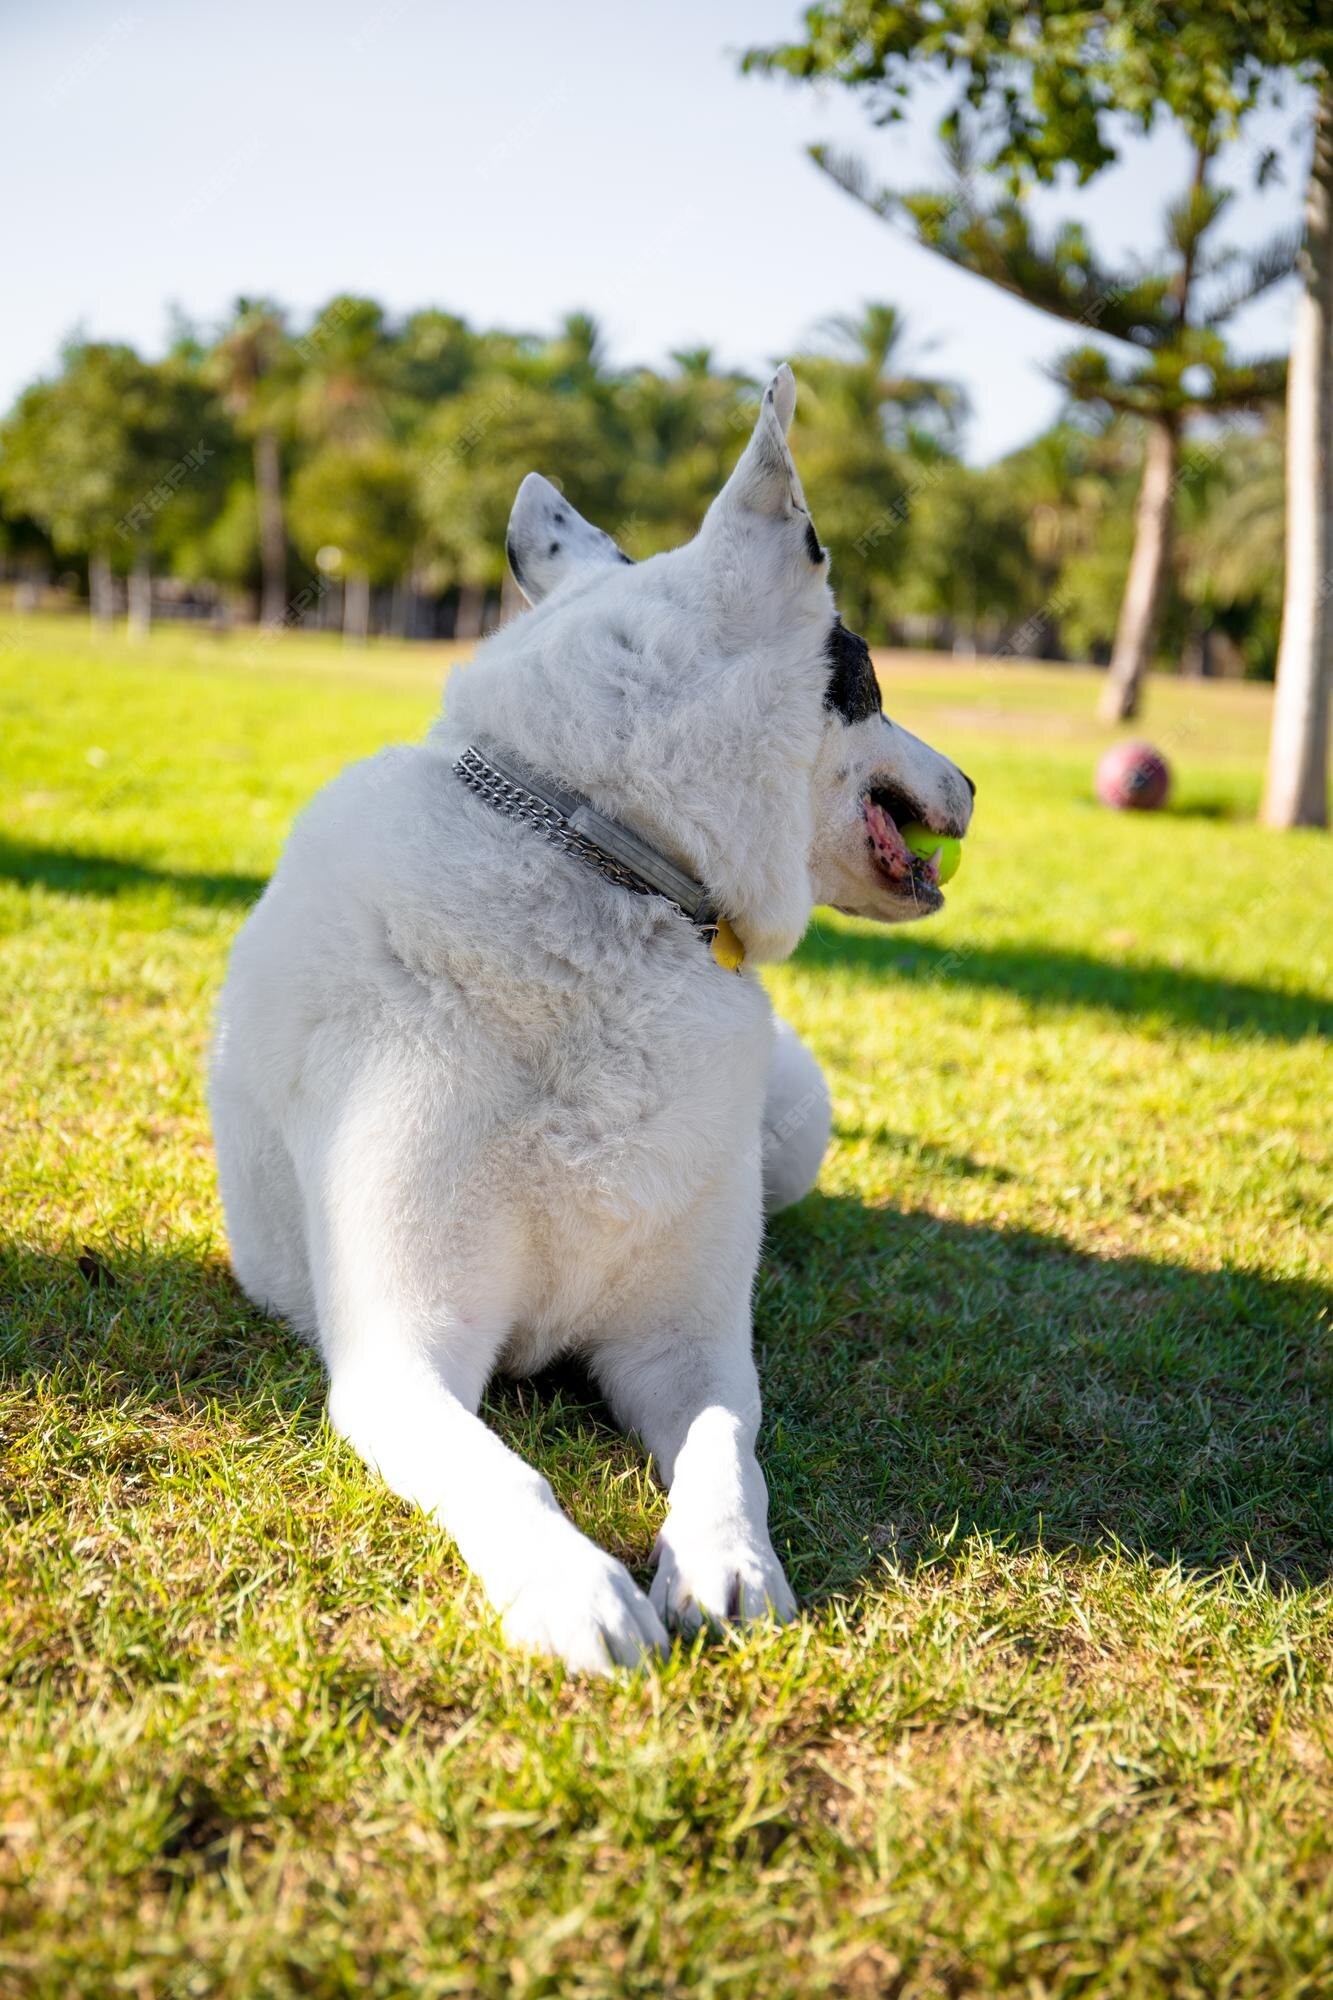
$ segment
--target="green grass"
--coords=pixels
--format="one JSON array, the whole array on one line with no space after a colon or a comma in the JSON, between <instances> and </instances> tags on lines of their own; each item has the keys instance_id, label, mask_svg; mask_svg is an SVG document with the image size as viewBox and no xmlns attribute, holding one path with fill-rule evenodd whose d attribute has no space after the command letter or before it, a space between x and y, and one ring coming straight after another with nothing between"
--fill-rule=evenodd
<instances>
[{"instance_id":1,"label":"green grass","mask_svg":"<svg viewBox=\"0 0 1333 2000\"><path fill-rule=\"evenodd\" d=\"M1259 689L1155 684L1147 726L1179 767L1176 811L1118 819L1090 803L1092 681L1078 672L888 662L889 710L957 756L979 781L979 816L948 913L922 930L882 935L823 916L772 991L829 1067L837 1136L819 1191L774 1226L756 1301L775 1539L807 1608L793 1628L680 1653L659 1674L589 1687L507 1654L445 1538L388 1496L324 1427L314 1358L240 1299L227 1276L202 1094L209 1013L231 938L302 800L348 759L426 725L447 653L160 634L140 653L58 621L0 624L1 1199L0 1995L721 1995L1326 1996L1333 1991L1333 1373L1326 1316L1331 890L1328 840L1254 828L1267 705ZM540 1463L579 1522L644 1573L663 1502L577 1376L496 1395L491 1420Z\"/></svg>"}]
</instances>

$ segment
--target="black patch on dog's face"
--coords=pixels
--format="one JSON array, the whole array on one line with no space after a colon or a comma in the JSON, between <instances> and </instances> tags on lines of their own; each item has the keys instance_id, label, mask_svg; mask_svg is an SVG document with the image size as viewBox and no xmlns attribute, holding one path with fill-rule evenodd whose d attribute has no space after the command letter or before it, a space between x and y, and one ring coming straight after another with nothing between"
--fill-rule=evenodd
<instances>
[{"instance_id":1,"label":"black patch on dog's face","mask_svg":"<svg viewBox=\"0 0 1333 2000\"><path fill-rule=\"evenodd\" d=\"M559 553L561 545L557 539L549 544L548 557L554 557Z\"/></svg>"},{"instance_id":2,"label":"black patch on dog's face","mask_svg":"<svg viewBox=\"0 0 1333 2000\"><path fill-rule=\"evenodd\" d=\"M808 558L813 565L818 566L822 563L824 552L820 544L811 520L807 517L805 527L805 547Z\"/></svg>"},{"instance_id":3,"label":"black patch on dog's face","mask_svg":"<svg viewBox=\"0 0 1333 2000\"><path fill-rule=\"evenodd\" d=\"M847 629L839 619L831 629L825 647L825 656L829 665L829 676L824 699L825 706L837 713L845 724L854 724L874 715L882 715L882 701L868 646L863 638Z\"/></svg>"}]
</instances>

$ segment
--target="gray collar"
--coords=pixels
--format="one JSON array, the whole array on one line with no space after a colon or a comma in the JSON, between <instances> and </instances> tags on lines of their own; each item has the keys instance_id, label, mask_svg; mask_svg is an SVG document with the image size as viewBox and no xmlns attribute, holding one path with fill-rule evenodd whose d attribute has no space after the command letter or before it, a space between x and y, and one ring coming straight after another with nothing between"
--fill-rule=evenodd
<instances>
[{"instance_id":1,"label":"gray collar","mask_svg":"<svg viewBox=\"0 0 1333 2000\"><path fill-rule=\"evenodd\" d=\"M661 895L681 911L705 940L714 942L721 917L709 891L621 823L601 813L586 798L537 773L512 753L469 745L452 766L461 781L499 813L533 825L554 843L577 856L612 882L635 893Z\"/></svg>"}]
</instances>

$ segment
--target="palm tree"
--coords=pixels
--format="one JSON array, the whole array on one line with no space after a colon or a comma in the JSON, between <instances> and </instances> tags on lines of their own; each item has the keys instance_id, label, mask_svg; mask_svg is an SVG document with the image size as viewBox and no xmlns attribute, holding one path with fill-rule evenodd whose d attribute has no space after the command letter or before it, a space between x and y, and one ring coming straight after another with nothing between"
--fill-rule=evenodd
<instances>
[{"instance_id":1,"label":"palm tree","mask_svg":"<svg viewBox=\"0 0 1333 2000\"><path fill-rule=\"evenodd\" d=\"M342 514L345 531L318 537L344 553L343 630L348 639L363 638L368 624L371 581L401 583L412 568L412 546L399 546L399 566L393 578L382 573L378 557L370 567L355 553L360 538L353 506L343 508L347 495L361 487L376 518L383 500L388 515L400 525L412 514L398 493L399 473L390 463L401 457L402 432L414 405L401 376L405 359L377 301L346 293L331 299L292 346L295 374L292 402L296 428L302 444L302 520L305 525L320 512L310 496L337 491L334 511ZM373 523L366 532L379 547L378 528Z\"/></svg>"},{"instance_id":2,"label":"palm tree","mask_svg":"<svg viewBox=\"0 0 1333 2000\"><path fill-rule=\"evenodd\" d=\"M834 552L839 599L849 621L882 637L890 614L889 587L903 571L913 516L926 492L955 461L955 434L966 404L957 386L904 366L908 337L904 316L892 305L870 304L856 317L835 317L820 328L828 344L799 358L798 451L818 535Z\"/></svg>"},{"instance_id":3,"label":"palm tree","mask_svg":"<svg viewBox=\"0 0 1333 2000\"><path fill-rule=\"evenodd\" d=\"M391 426L395 400L395 354L381 307L375 301L354 295L340 295L329 302L315 318L308 330L292 344L298 372L293 401L296 424L303 439L314 446L359 444L386 436Z\"/></svg>"},{"instance_id":4,"label":"palm tree","mask_svg":"<svg viewBox=\"0 0 1333 2000\"><path fill-rule=\"evenodd\" d=\"M282 365L287 347L283 311L268 301L242 298L237 300L230 324L212 350L211 373L239 430L251 439L261 575L260 626L272 629L282 625L287 603L287 555L279 415L284 386Z\"/></svg>"},{"instance_id":5,"label":"palm tree","mask_svg":"<svg viewBox=\"0 0 1333 2000\"><path fill-rule=\"evenodd\" d=\"M627 552L636 559L679 544L694 535L713 495L724 482L753 424L752 385L741 375L716 369L711 349L700 347L672 353L670 371L640 369L625 385L603 422L612 511L606 519Z\"/></svg>"},{"instance_id":6,"label":"palm tree","mask_svg":"<svg viewBox=\"0 0 1333 2000\"><path fill-rule=\"evenodd\" d=\"M958 424L967 407L960 387L932 376L902 371L902 355L909 342L905 319L897 307L884 303L869 303L858 318L849 314L833 315L822 321L818 330L829 344L829 351L806 356L801 364L812 382L818 382L825 402L829 388L836 382L836 396L850 415L869 424L889 443L912 449L927 439L955 444Z\"/></svg>"},{"instance_id":7,"label":"palm tree","mask_svg":"<svg viewBox=\"0 0 1333 2000\"><path fill-rule=\"evenodd\" d=\"M1108 489L1096 456L1100 439L1068 421L1062 421L1003 460L1002 469L1026 522L1027 540L1043 599L1055 590L1065 562L1088 548L1105 507Z\"/></svg>"},{"instance_id":8,"label":"palm tree","mask_svg":"<svg viewBox=\"0 0 1333 2000\"><path fill-rule=\"evenodd\" d=\"M596 317L582 310L566 314L553 340L541 344L539 365L542 377L556 390L598 398L605 395L615 382L609 364L605 336Z\"/></svg>"}]
</instances>

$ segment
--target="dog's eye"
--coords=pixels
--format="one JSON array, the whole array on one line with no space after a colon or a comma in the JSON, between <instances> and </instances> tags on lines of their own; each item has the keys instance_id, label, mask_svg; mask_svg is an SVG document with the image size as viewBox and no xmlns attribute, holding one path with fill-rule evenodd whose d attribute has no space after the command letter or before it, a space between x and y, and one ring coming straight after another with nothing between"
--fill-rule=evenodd
<instances>
[{"instance_id":1,"label":"dog's eye","mask_svg":"<svg viewBox=\"0 0 1333 2000\"><path fill-rule=\"evenodd\" d=\"M849 630L838 620L831 629L825 647L825 656L830 670L824 699L825 706L837 713L845 724L852 724L882 712L881 696L868 647L864 639Z\"/></svg>"}]
</instances>

